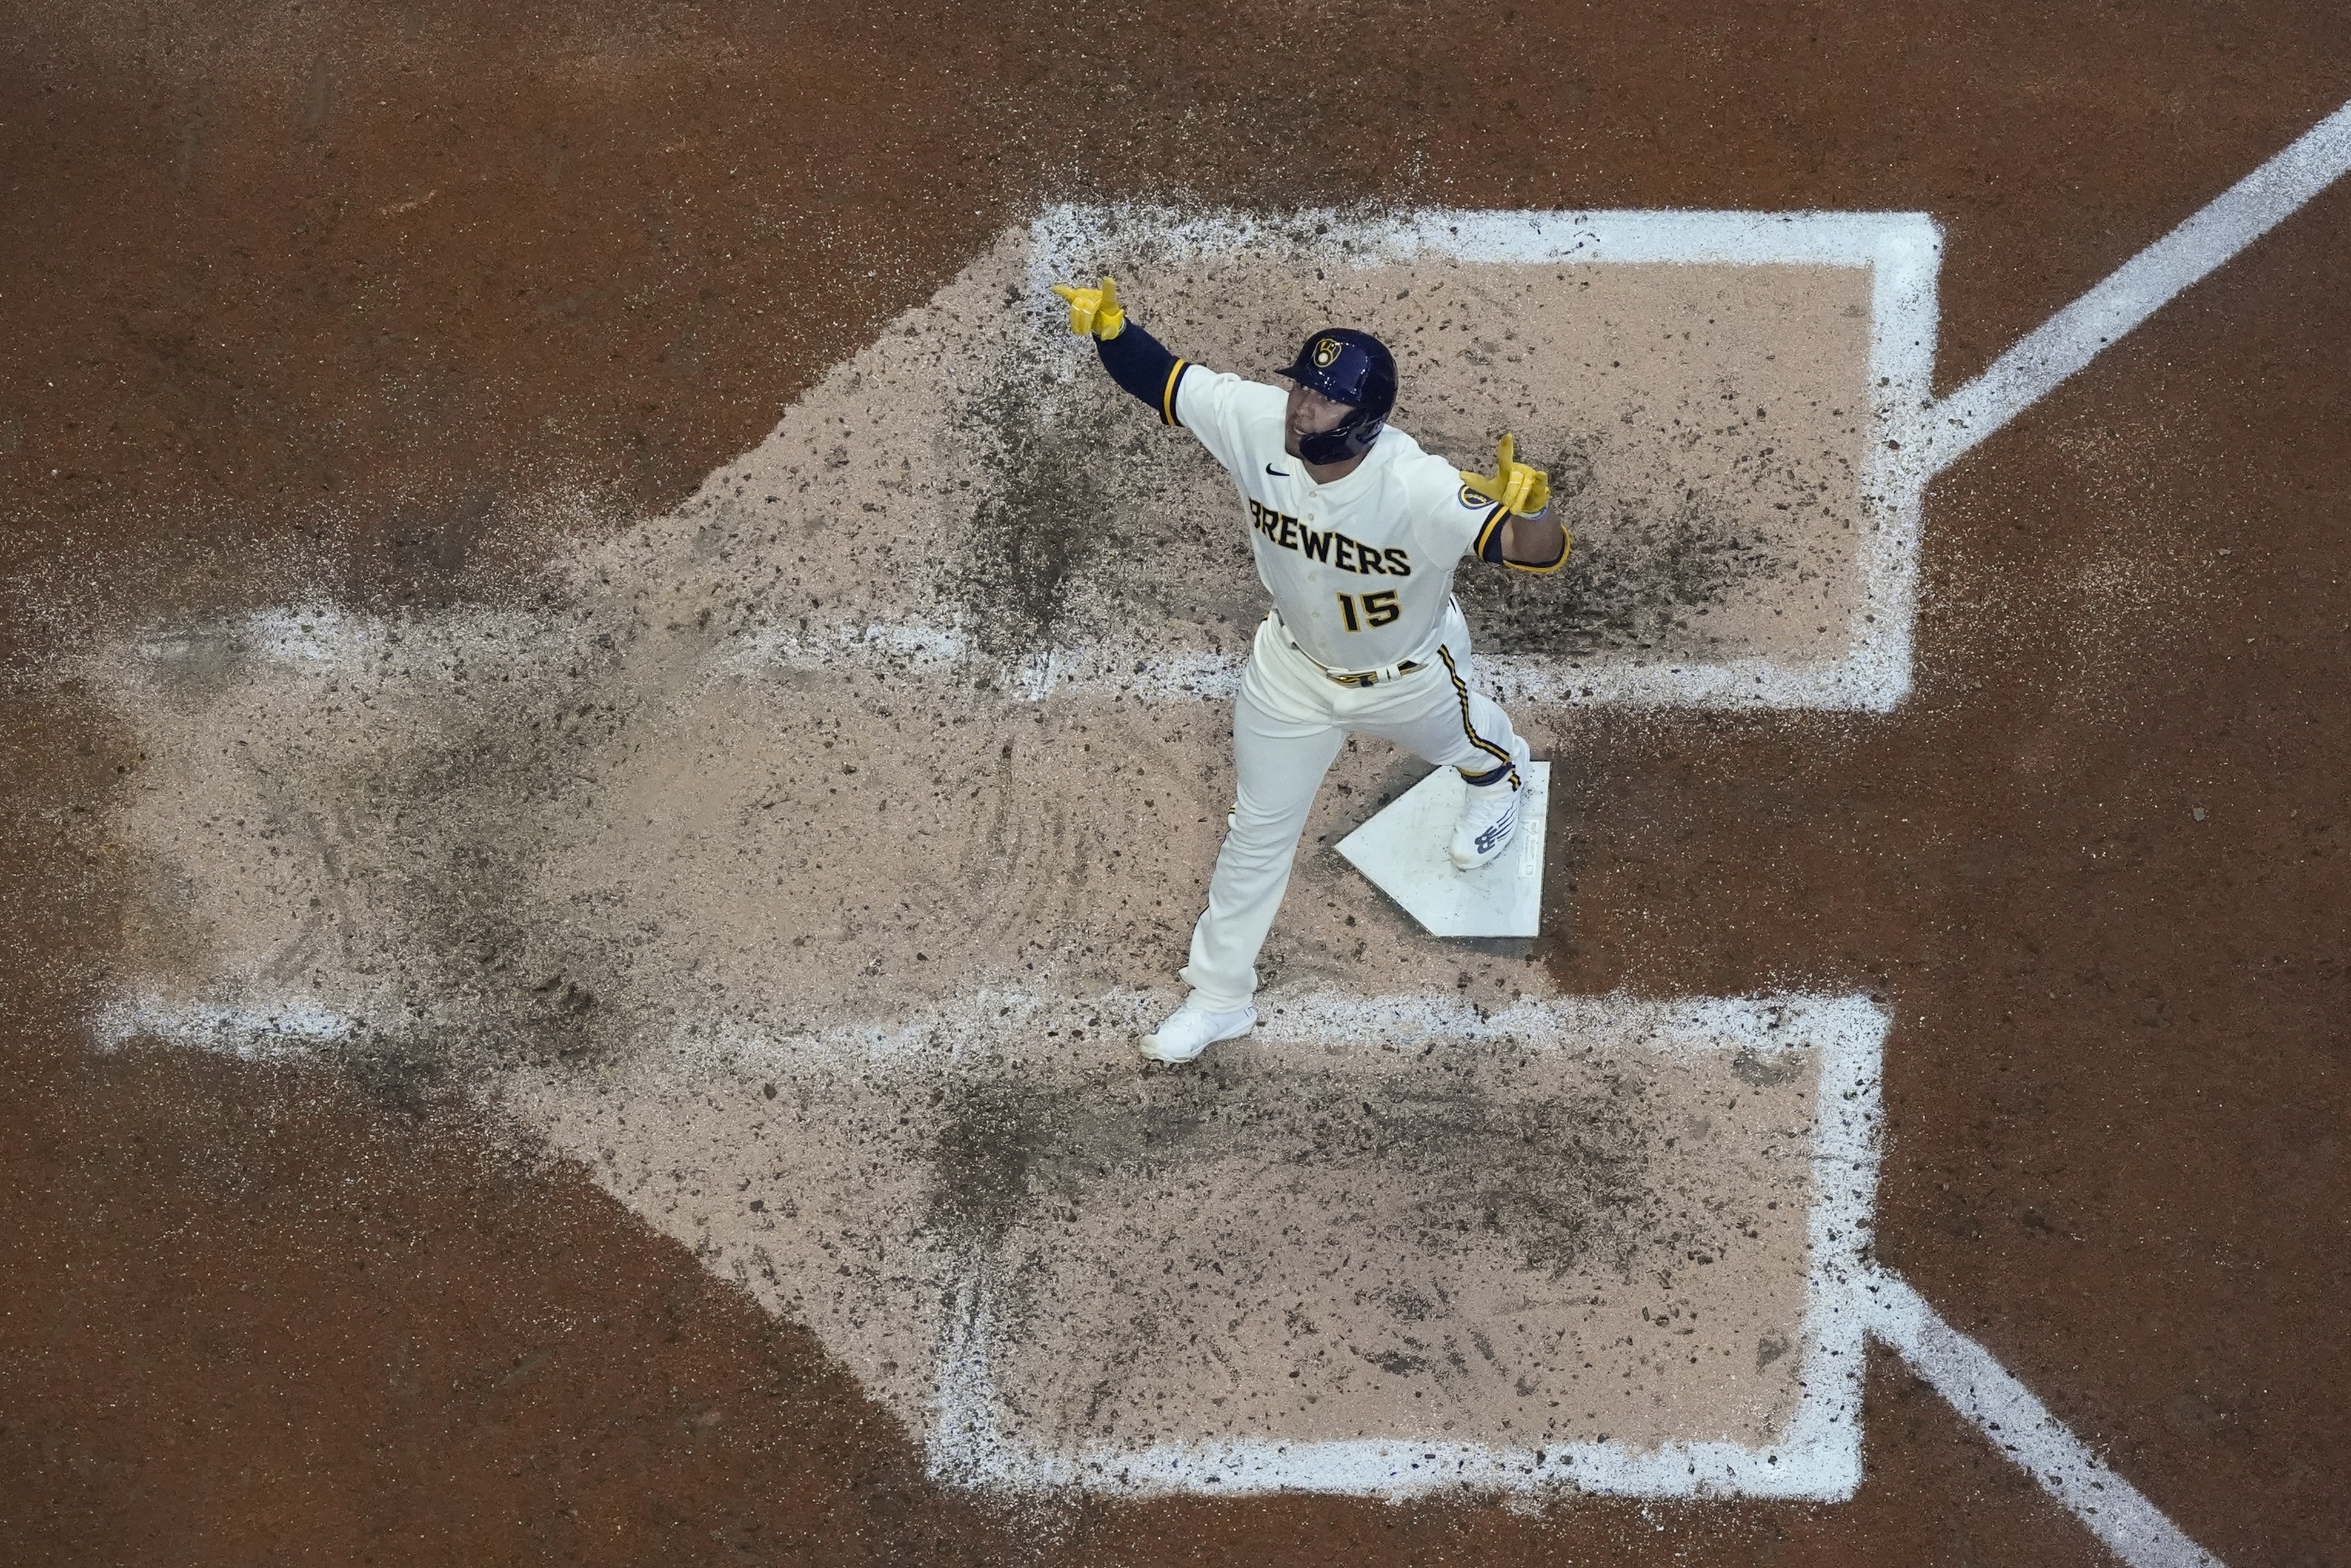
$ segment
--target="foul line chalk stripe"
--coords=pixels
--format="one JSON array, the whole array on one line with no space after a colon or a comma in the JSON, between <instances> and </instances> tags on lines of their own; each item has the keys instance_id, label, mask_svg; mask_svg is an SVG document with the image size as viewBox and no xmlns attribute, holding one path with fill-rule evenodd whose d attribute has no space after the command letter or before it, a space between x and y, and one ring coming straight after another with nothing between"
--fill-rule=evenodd
<instances>
[{"instance_id":1,"label":"foul line chalk stripe","mask_svg":"<svg viewBox=\"0 0 2351 1568\"><path fill-rule=\"evenodd\" d=\"M1880 1270L1865 1286L1871 1332L1897 1354L1959 1414L1979 1428L2130 1568L2221 1568L2219 1560L2195 1543L2137 1491L2099 1459L1982 1346L1952 1328L1904 1280Z\"/></svg>"},{"instance_id":2,"label":"foul line chalk stripe","mask_svg":"<svg viewBox=\"0 0 2351 1568\"><path fill-rule=\"evenodd\" d=\"M2186 289L2216 270L2351 169L2351 104L2346 104L2002 354L1985 372L1926 411L1926 467L1938 473L2067 379Z\"/></svg>"}]
</instances>

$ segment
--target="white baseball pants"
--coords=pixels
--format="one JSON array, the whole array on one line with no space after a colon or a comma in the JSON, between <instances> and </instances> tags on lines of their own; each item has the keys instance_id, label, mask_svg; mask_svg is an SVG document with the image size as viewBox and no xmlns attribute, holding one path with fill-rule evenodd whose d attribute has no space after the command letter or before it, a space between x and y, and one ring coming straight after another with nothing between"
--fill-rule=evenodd
<instances>
[{"instance_id":1,"label":"white baseball pants","mask_svg":"<svg viewBox=\"0 0 2351 1568\"><path fill-rule=\"evenodd\" d=\"M1187 966L1180 972L1196 1007L1221 1012L1248 1005L1259 983L1254 963L1284 896L1296 847L1322 779L1350 733L1387 739L1437 765L1450 765L1473 778L1511 764L1514 733L1501 707L1471 687L1468 631L1456 604L1447 608L1439 653L1411 673L1367 688L1341 685L1293 646L1273 615L1259 627L1234 712L1237 804L1212 876L1207 909L1195 926Z\"/></svg>"}]
</instances>

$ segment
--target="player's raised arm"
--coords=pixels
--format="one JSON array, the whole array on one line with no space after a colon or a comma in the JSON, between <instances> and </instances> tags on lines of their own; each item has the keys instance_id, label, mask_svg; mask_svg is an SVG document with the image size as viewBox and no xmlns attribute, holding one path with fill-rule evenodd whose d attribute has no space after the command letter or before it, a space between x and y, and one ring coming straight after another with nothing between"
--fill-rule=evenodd
<instances>
[{"instance_id":1,"label":"player's raised arm","mask_svg":"<svg viewBox=\"0 0 2351 1568\"><path fill-rule=\"evenodd\" d=\"M1539 574L1557 570L1565 561L1570 545L1562 527L1548 511L1550 494L1548 476L1541 470L1514 459L1514 435L1506 432L1499 442L1497 472L1490 477L1461 470L1464 488L1495 504L1498 510L1478 541L1477 554L1484 560Z\"/></svg>"},{"instance_id":2,"label":"player's raised arm","mask_svg":"<svg viewBox=\"0 0 2351 1568\"><path fill-rule=\"evenodd\" d=\"M1171 353L1144 329L1128 321L1113 277L1103 276L1098 288L1058 284L1051 290L1068 303L1071 331L1093 338L1104 368L1120 386L1155 410L1166 424L1176 424L1176 392L1187 363Z\"/></svg>"}]
</instances>

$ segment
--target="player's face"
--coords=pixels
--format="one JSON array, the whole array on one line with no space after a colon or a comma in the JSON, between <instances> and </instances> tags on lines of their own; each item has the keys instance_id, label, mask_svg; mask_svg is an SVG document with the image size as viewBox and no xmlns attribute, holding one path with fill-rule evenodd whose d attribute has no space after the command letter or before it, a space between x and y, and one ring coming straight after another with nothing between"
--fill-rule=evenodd
<instances>
[{"instance_id":1,"label":"player's face","mask_svg":"<svg viewBox=\"0 0 2351 1568\"><path fill-rule=\"evenodd\" d=\"M1351 405L1334 402L1314 389L1300 384L1292 387L1289 394L1285 432L1285 449L1292 456L1300 456L1299 443L1303 436L1327 432L1336 427L1351 411Z\"/></svg>"}]
</instances>

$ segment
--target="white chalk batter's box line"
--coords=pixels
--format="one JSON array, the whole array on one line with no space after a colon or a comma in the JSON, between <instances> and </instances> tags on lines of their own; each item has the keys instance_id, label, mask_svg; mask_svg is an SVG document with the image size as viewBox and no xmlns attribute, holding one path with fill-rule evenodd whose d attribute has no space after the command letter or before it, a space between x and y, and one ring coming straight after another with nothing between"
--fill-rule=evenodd
<instances>
[{"instance_id":1,"label":"white chalk batter's box line","mask_svg":"<svg viewBox=\"0 0 2351 1568\"><path fill-rule=\"evenodd\" d=\"M1865 534L1858 601L1843 659L1815 663L1574 661L1550 655L1480 655L1481 678L1504 700L1613 706L1891 711L1909 692L1925 465L1920 431L1929 401L1937 332L1940 228L1918 213L1777 213L1689 211L1512 212L1426 209L1374 217L1316 210L1271 216L1228 211L1189 214L1157 206L1061 204L1031 224L1029 283L1035 324L1065 379L1085 362L1050 285L1099 272L1105 254L1142 252L1172 262L1231 256L1288 256L1323 268L1407 265L1435 259L1491 264L1790 266L1868 267L1872 277L1865 455L1859 484ZM1223 695L1237 687L1239 655L1155 662L1145 650L1050 649L1027 676L1037 696L1059 685L1111 685L1144 696Z\"/></svg>"},{"instance_id":2,"label":"white chalk batter's box line","mask_svg":"<svg viewBox=\"0 0 2351 1568\"><path fill-rule=\"evenodd\" d=\"M1881 1148L1880 1066L1888 1018L1864 998L1802 995L1644 1001L1612 996L1525 1000L1487 1015L1447 997L1348 998L1329 993L1270 1006L1257 1033L1266 1045L1381 1051L1431 1035L1467 1041L1506 1039L1536 1048L1604 1040L1674 1052L1812 1050L1819 1053L1799 1406L1776 1442L1757 1448L1723 1441L1677 1441L1645 1449L1606 1440L1520 1448L1405 1437L1322 1442L1217 1441L1050 1452L1009 1436L987 1362L986 1289L977 1277L963 1281L943 1363L929 1465L938 1479L1011 1491L1079 1490L1123 1495L1185 1493L1224 1496L1289 1490L1392 1498L1464 1489L1508 1494L1585 1493L1644 1498L1743 1497L1845 1500L1861 1481L1861 1399L1872 1272L1867 1259Z\"/></svg>"}]
</instances>

